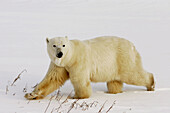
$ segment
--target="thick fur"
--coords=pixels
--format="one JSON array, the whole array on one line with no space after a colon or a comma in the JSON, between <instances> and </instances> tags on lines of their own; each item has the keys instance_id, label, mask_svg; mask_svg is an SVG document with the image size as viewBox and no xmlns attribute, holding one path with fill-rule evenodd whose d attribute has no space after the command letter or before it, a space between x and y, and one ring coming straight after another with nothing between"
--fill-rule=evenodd
<instances>
[{"instance_id":1,"label":"thick fur","mask_svg":"<svg viewBox=\"0 0 170 113\"><path fill-rule=\"evenodd\" d=\"M62 84L69 78L74 86L75 94L74 98L86 98L90 97L92 91L91 87L90 82L107 82L108 92L116 94L122 92L123 83L141 86L145 86L149 92L154 90L154 79L153 74L145 71L142 66L141 58L139 54L133 44L127 40L123 39L123 38L107 36L108 37L99 37L94 39L82 41L76 40L70 40L66 37L58 37L51 39L47 39L47 48L49 56L52 62L57 65L55 71L60 70L59 67L63 70L65 74L61 73L57 73L58 77L57 78L65 76L62 82L60 85L56 79L53 84L49 83L48 74L46 76L43 84L46 84L50 87L48 88L56 86L50 90L47 88L43 90L48 90L46 94L41 94L44 96L48 94ZM57 58L58 50L64 54L61 58ZM51 78L56 77L55 76L49 77ZM56 47L52 46L56 44ZM53 70L52 73L56 73ZM28 96L26 94L26 99ZM62 46L65 45L65 47ZM68 75L69 72L69 77Z\"/></svg>"},{"instance_id":2,"label":"thick fur","mask_svg":"<svg viewBox=\"0 0 170 113\"><path fill-rule=\"evenodd\" d=\"M55 65L55 64L51 62L50 67L49 65L49 69L44 79L37 85L32 93L28 93L25 95L25 99L26 98L30 100L35 99L39 99L43 98L47 95L51 93L55 90L57 89L65 83L65 81L69 79L69 77L68 72L64 69L66 68L59 67Z\"/></svg>"}]
</instances>

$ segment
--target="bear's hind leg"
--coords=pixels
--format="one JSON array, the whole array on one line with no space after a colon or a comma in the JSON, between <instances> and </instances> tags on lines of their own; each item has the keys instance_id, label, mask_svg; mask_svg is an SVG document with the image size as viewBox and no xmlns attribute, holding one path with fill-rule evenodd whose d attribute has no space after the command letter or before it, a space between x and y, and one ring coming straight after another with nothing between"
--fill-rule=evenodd
<instances>
[{"instance_id":1,"label":"bear's hind leg","mask_svg":"<svg viewBox=\"0 0 170 113\"><path fill-rule=\"evenodd\" d=\"M147 91L154 91L155 85L155 83L154 78L152 73L148 73L150 74L150 83L147 87L146 85L147 88Z\"/></svg>"},{"instance_id":2,"label":"bear's hind leg","mask_svg":"<svg viewBox=\"0 0 170 113\"><path fill-rule=\"evenodd\" d=\"M122 93L123 83L119 81L115 81L117 80L113 81L107 82L108 93L117 94L118 93Z\"/></svg>"},{"instance_id":3,"label":"bear's hind leg","mask_svg":"<svg viewBox=\"0 0 170 113\"><path fill-rule=\"evenodd\" d=\"M143 68L141 58L139 54L135 49L134 51L136 56L135 56L135 62L136 63L132 62L134 60L127 60L127 65L125 61L124 64L120 64L124 66L123 67L120 74L121 76L121 81L128 84L140 86L145 86L147 89L147 91L154 91L155 85L153 74L145 71ZM134 59L134 58L129 57L130 59ZM123 65L126 64L126 66Z\"/></svg>"},{"instance_id":4,"label":"bear's hind leg","mask_svg":"<svg viewBox=\"0 0 170 113\"><path fill-rule=\"evenodd\" d=\"M147 89L147 91L154 91L155 85L154 78L152 73L147 72L143 71L145 72L136 72L135 74L135 72L132 74L133 73L123 76L122 75L123 81L124 82L128 84L140 86L145 86Z\"/></svg>"}]
</instances>

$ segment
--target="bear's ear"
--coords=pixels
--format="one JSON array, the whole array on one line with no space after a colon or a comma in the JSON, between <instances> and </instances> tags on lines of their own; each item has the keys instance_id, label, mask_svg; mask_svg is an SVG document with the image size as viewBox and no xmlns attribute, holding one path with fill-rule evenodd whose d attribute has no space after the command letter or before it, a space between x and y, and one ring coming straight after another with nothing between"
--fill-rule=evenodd
<instances>
[{"instance_id":1,"label":"bear's ear","mask_svg":"<svg viewBox=\"0 0 170 113\"><path fill-rule=\"evenodd\" d=\"M47 36L46 41L48 44L49 42L49 38Z\"/></svg>"}]
</instances>

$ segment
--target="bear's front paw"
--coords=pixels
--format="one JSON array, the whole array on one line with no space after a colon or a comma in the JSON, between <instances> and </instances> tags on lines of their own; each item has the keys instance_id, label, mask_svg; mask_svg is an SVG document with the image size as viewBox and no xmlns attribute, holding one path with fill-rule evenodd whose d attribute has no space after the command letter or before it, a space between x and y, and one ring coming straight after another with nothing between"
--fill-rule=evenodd
<instances>
[{"instance_id":1,"label":"bear's front paw","mask_svg":"<svg viewBox=\"0 0 170 113\"><path fill-rule=\"evenodd\" d=\"M26 93L24 97L29 100L33 100L40 99L44 97L43 95L39 95L34 92L30 93Z\"/></svg>"}]
</instances>

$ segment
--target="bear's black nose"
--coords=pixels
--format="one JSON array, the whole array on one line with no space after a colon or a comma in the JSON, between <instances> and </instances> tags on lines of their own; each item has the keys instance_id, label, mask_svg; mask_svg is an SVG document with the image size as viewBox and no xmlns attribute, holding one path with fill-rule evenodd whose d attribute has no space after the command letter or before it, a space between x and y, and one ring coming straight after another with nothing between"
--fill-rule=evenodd
<instances>
[{"instance_id":1,"label":"bear's black nose","mask_svg":"<svg viewBox=\"0 0 170 113\"><path fill-rule=\"evenodd\" d=\"M61 58L63 55L62 51L61 53L60 51L56 56L59 58Z\"/></svg>"}]
</instances>

